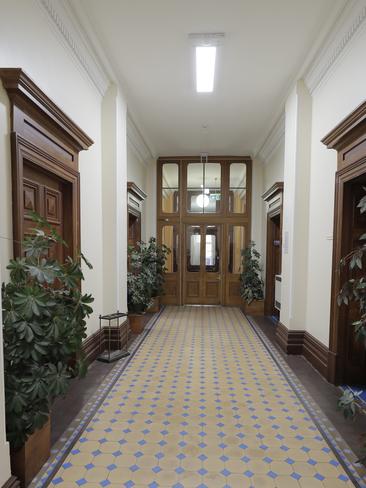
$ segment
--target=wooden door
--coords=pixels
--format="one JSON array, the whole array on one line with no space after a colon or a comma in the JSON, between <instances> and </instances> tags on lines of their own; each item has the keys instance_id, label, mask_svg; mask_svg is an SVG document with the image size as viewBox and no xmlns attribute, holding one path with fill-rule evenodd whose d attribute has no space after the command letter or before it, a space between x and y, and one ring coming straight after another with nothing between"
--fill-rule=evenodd
<instances>
[{"instance_id":1,"label":"wooden door","mask_svg":"<svg viewBox=\"0 0 366 488\"><path fill-rule=\"evenodd\" d=\"M164 290L161 300L162 304L166 304L181 305L181 280L180 257L181 240L180 231L180 226L178 223L166 222L158 222L158 243L166 246L171 250L167 257Z\"/></svg>"},{"instance_id":2,"label":"wooden door","mask_svg":"<svg viewBox=\"0 0 366 488\"><path fill-rule=\"evenodd\" d=\"M224 269L227 270L223 274L225 290L225 305L234 306L240 306L243 304L243 300L240 295L240 275L242 271L242 252L248 244L249 239L247 227L246 225L238 224L229 224L225 226L225 232L223 241L224 251L226 258L226 262L223 263Z\"/></svg>"},{"instance_id":3,"label":"wooden door","mask_svg":"<svg viewBox=\"0 0 366 488\"><path fill-rule=\"evenodd\" d=\"M34 211L44 218L69 245L73 243L67 242L71 232L70 228L71 220L71 215L69 215L69 224L65 221L64 216L65 208L68 203L69 197L67 189L67 183L63 181L59 178L30 164L24 164L23 175L23 238L27 235L32 234L35 224L30 215L30 211ZM50 250L50 257L61 262L65 260L67 254L71 254L71 250L67 252L61 243L56 243Z\"/></svg>"},{"instance_id":4,"label":"wooden door","mask_svg":"<svg viewBox=\"0 0 366 488\"><path fill-rule=\"evenodd\" d=\"M281 212L276 212L273 216L270 212L267 217L267 239L266 262L266 282L265 305L265 314L279 319L279 311L275 304L275 276L281 274Z\"/></svg>"},{"instance_id":5,"label":"wooden door","mask_svg":"<svg viewBox=\"0 0 366 488\"><path fill-rule=\"evenodd\" d=\"M359 319L359 304L356 302L352 302L349 307L342 307L339 318L342 330L344 349L343 353L344 361L344 383L352 385L364 385L366 382L366 350L364 340L356 338L353 322ZM357 207L358 203L365 194L364 186L366 182L358 180L345 185L344 202L344 221L346 224L344 229L343 244L343 255L360 246L359 237L366 232L366 214L362 215ZM341 274L341 284L348 279L353 278L359 278L363 273L359 270L350 272L346 267ZM364 176L361 180L365 180Z\"/></svg>"},{"instance_id":6,"label":"wooden door","mask_svg":"<svg viewBox=\"0 0 366 488\"><path fill-rule=\"evenodd\" d=\"M222 236L222 226L215 224L187 224L185 227L184 278L183 276L184 295L183 299L185 304L220 304L222 301L222 284L221 280L222 270L221 260Z\"/></svg>"},{"instance_id":7,"label":"wooden door","mask_svg":"<svg viewBox=\"0 0 366 488\"><path fill-rule=\"evenodd\" d=\"M141 241L141 214L134 210L128 209L128 246L136 247L138 242Z\"/></svg>"}]
</instances>

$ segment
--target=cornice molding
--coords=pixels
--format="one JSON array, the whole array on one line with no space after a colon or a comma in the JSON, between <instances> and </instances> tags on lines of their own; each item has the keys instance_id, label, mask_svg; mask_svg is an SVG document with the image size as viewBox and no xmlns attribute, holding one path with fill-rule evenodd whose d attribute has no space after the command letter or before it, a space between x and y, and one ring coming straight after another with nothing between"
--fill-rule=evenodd
<instances>
[{"instance_id":1,"label":"cornice molding","mask_svg":"<svg viewBox=\"0 0 366 488\"><path fill-rule=\"evenodd\" d=\"M280 144L280 143L284 141L285 133L285 113L282 113L278 120L274 125L257 154L256 157L266 164Z\"/></svg>"},{"instance_id":2,"label":"cornice molding","mask_svg":"<svg viewBox=\"0 0 366 488\"><path fill-rule=\"evenodd\" d=\"M146 166L147 166L150 160L154 158L154 157L149 147L146 143L144 139L133 120L132 121L131 115L127 112L127 143L128 143L138 159Z\"/></svg>"},{"instance_id":3,"label":"cornice molding","mask_svg":"<svg viewBox=\"0 0 366 488\"><path fill-rule=\"evenodd\" d=\"M80 30L73 21L71 16L63 3L56 0L36 0L42 9L43 9L50 24L63 42L69 49L78 63L79 63L101 95L104 96L110 83L110 80L103 67L98 61L96 57L92 52L81 34Z\"/></svg>"},{"instance_id":4,"label":"cornice molding","mask_svg":"<svg viewBox=\"0 0 366 488\"><path fill-rule=\"evenodd\" d=\"M366 24L366 4L365 0L353 2L352 7L343 11L336 25L333 29L328 38L333 34L333 38L318 54L315 58L311 66L304 77L305 82L311 94L317 88L335 63L355 36Z\"/></svg>"},{"instance_id":5,"label":"cornice molding","mask_svg":"<svg viewBox=\"0 0 366 488\"><path fill-rule=\"evenodd\" d=\"M66 133L68 138L79 151L88 149L93 144L93 140L76 124L47 96L25 72L20 68L0 68L0 78L4 86L13 105L28 109L36 107L39 112L55 125Z\"/></svg>"}]
</instances>

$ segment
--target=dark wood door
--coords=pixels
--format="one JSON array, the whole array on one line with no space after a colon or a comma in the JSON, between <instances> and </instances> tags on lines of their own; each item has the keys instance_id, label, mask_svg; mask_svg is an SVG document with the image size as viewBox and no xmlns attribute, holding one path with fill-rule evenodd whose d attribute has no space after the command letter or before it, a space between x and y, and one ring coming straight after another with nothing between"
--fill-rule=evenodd
<instances>
[{"instance_id":1,"label":"dark wood door","mask_svg":"<svg viewBox=\"0 0 366 488\"><path fill-rule=\"evenodd\" d=\"M141 239L141 214L135 211L133 213L130 209L128 212L128 245L131 246L136 247L137 243L142 240Z\"/></svg>"},{"instance_id":2,"label":"dark wood door","mask_svg":"<svg viewBox=\"0 0 366 488\"><path fill-rule=\"evenodd\" d=\"M265 314L272 316L278 319L279 317L279 312L275 302L275 286L276 282L275 277L281 274L281 213L279 212L273 215L269 214L267 217L267 239L266 262L266 277L265 310Z\"/></svg>"},{"instance_id":3,"label":"dark wood door","mask_svg":"<svg viewBox=\"0 0 366 488\"><path fill-rule=\"evenodd\" d=\"M27 235L31 234L35 224L30 215L30 211L35 211L49 223L67 243L71 231L72 214L64 215L68 205L69 195L66 183L56 176L42 170L31 164L24 164L23 175L23 238ZM50 249L50 257L63 262L67 252L61 243L57 243ZM72 254L70 250L67 254Z\"/></svg>"},{"instance_id":4,"label":"dark wood door","mask_svg":"<svg viewBox=\"0 0 366 488\"><path fill-rule=\"evenodd\" d=\"M359 307L357 302L352 302L348 308L343 306L339 317L342 324L344 344L344 380L346 384L361 385L366 384L366 350L364 340L356 338L353 322L359 319ZM357 207L358 203L365 194L363 187L366 183L362 177L361 181L351 182L345 185L344 204L344 220L347 224L344 229L343 250L343 255L345 255L353 249L358 248L360 244L359 237L366 232L366 214L362 215ZM359 277L363 274L361 270L350 272L346 267L341 274L342 283L346 280L353 277Z\"/></svg>"},{"instance_id":5,"label":"dark wood door","mask_svg":"<svg viewBox=\"0 0 366 488\"><path fill-rule=\"evenodd\" d=\"M222 240L222 226L214 224L187 224L185 227L185 256L183 285L184 293L183 299L185 304L220 304L222 301L222 284L221 280L222 272L221 258Z\"/></svg>"}]
</instances>

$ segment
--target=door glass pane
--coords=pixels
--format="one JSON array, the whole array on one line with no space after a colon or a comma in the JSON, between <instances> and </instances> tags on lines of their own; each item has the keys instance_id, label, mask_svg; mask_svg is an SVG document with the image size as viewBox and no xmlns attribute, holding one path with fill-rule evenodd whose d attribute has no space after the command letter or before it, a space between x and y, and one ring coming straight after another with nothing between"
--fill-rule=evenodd
<instances>
[{"instance_id":1,"label":"door glass pane","mask_svg":"<svg viewBox=\"0 0 366 488\"><path fill-rule=\"evenodd\" d=\"M242 263L241 252L245 247L245 227L243 226L229 225L229 250L228 271L231 273L240 273L242 270Z\"/></svg>"},{"instance_id":2,"label":"door glass pane","mask_svg":"<svg viewBox=\"0 0 366 488\"><path fill-rule=\"evenodd\" d=\"M230 166L230 187L233 188L246 188L246 164L244 163L231 163Z\"/></svg>"},{"instance_id":3,"label":"door glass pane","mask_svg":"<svg viewBox=\"0 0 366 488\"><path fill-rule=\"evenodd\" d=\"M162 212L167 213L178 213L179 195L179 165L176 163L164 163L162 167Z\"/></svg>"},{"instance_id":4,"label":"door glass pane","mask_svg":"<svg viewBox=\"0 0 366 488\"><path fill-rule=\"evenodd\" d=\"M203 163L189 163L187 166L187 187L188 189L193 188L203 188Z\"/></svg>"},{"instance_id":5,"label":"door glass pane","mask_svg":"<svg viewBox=\"0 0 366 488\"><path fill-rule=\"evenodd\" d=\"M179 236L177 230L177 225L167 225L162 227L162 244L166 245L172 252L168 254L166 263L167 273L173 273L178 271L178 252Z\"/></svg>"},{"instance_id":6,"label":"door glass pane","mask_svg":"<svg viewBox=\"0 0 366 488\"><path fill-rule=\"evenodd\" d=\"M246 211L246 189L242 189L236 188L235 189L231 188L229 194L229 208L230 212L235 213L245 213Z\"/></svg>"},{"instance_id":7,"label":"door glass pane","mask_svg":"<svg viewBox=\"0 0 366 488\"><path fill-rule=\"evenodd\" d=\"M205 182L204 184L205 188L210 189L220 189L221 187L221 164L219 163L206 163L205 166Z\"/></svg>"},{"instance_id":8,"label":"door glass pane","mask_svg":"<svg viewBox=\"0 0 366 488\"><path fill-rule=\"evenodd\" d=\"M217 226L213 225L206 227L205 246L205 268L207 272L219 272L220 267L219 264L220 257L219 255L220 251L219 246L219 230Z\"/></svg>"},{"instance_id":9,"label":"door glass pane","mask_svg":"<svg viewBox=\"0 0 366 488\"><path fill-rule=\"evenodd\" d=\"M177 189L163 188L162 191L162 211L165 213L174 213L178 212L178 202L179 190Z\"/></svg>"},{"instance_id":10,"label":"door glass pane","mask_svg":"<svg viewBox=\"0 0 366 488\"><path fill-rule=\"evenodd\" d=\"M187 257L186 255L187 262L187 271L192 272L200 272L201 243L201 235L200 226L187 226Z\"/></svg>"},{"instance_id":11,"label":"door glass pane","mask_svg":"<svg viewBox=\"0 0 366 488\"><path fill-rule=\"evenodd\" d=\"M232 213L246 213L246 177L247 179L246 170L246 163L230 163L230 177L229 200L229 211Z\"/></svg>"}]
</instances>

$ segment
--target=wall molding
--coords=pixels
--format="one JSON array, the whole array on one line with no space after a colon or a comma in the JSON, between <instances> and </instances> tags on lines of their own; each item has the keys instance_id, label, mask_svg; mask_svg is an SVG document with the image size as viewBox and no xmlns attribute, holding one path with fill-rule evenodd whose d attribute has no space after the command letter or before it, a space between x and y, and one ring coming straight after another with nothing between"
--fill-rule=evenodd
<instances>
[{"instance_id":1,"label":"wall molding","mask_svg":"<svg viewBox=\"0 0 366 488\"><path fill-rule=\"evenodd\" d=\"M110 84L110 80L104 68L88 46L79 29L75 24L71 16L63 3L56 0L36 0L45 13L50 24L76 60L86 73L100 94L104 96Z\"/></svg>"},{"instance_id":2,"label":"wall molding","mask_svg":"<svg viewBox=\"0 0 366 488\"><path fill-rule=\"evenodd\" d=\"M267 164L269 160L282 141L284 143L285 135L285 112L283 112L278 119L270 131L264 142L261 147L257 153L257 157L265 164Z\"/></svg>"},{"instance_id":3,"label":"wall molding","mask_svg":"<svg viewBox=\"0 0 366 488\"><path fill-rule=\"evenodd\" d=\"M146 166L148 166L149 161L154 158L154 157L149 147L145 141L141 133L128 112L127 115L127 142L130 146L137 158Z\"/></svg>"},{"instance_id":4,"label":"wall molding","mask_svg":"<svg viewBox=\"0 0 366 488\"><path fill-rule=\"evenodd\" d=\"M328 378L329 349L311 334L305 330L290 330L280 322L278 322L276 333L276 337L279 345L283 351L287 354L301 355L305 357L322 376Z\"/></svg>"},{"instance_id":5,"label":"wall molding","mask_svg":"<svg viewBox=\"0 0 366 488\"><path fill-rule=\"evenodd\" d=\"M366 5L364 0L361 2L353 2L352 9L345 9L340 16L336 25L328 35L328 40L333 34L333 39L324 47L314 60L310 68L304 77L305 82L311 94L319 86L326 75L331 69L341 55L359 30L366 25Z\"/></svg>"}]
</instances>

